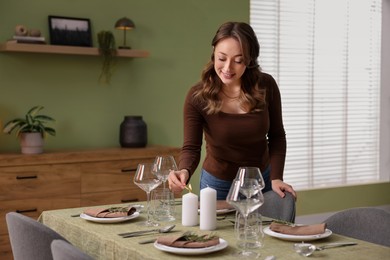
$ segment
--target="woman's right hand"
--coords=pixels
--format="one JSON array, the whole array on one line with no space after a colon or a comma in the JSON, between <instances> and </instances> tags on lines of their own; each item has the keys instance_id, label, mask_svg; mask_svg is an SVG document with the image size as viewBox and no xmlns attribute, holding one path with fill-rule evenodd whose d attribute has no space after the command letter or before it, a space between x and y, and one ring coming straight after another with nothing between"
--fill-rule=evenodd
<instances>
[{"instance_id":1,"label":"woman's right hand","mask_svg":"<svg viewBox=\"0 0 390 260\"><path fill-rule=\"evenodd\" d=\"M189 174L188 170L184 169L183 169L179 171L171 171L168 177L169 189L175 193L177 193L182 192L185 187L187 182L189 178Z\"/></svg>"}]
</instances>

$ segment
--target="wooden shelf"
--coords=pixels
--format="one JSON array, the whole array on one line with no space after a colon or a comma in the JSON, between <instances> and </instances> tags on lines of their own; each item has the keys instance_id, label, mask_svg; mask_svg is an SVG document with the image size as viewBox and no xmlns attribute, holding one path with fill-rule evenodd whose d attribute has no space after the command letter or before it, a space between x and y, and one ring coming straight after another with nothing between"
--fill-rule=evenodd
<instances>
[{"instance_id":1,"label":"wooden shelf","mask_svg":"<svg viewBox=\"0 0 390 260\"><path fill-rule=\"evenodd\" d=\"M10 42L0 44L0 52L18 52L37 53L58 54L73 55L77 55L100 56L98 48L88 47L61 46L59 45L35 44L26 44ZM128 49L117 49L117 56L119 57L140 58L149 56L149 52L144 50Z\"/></svg>"}]
</instances>

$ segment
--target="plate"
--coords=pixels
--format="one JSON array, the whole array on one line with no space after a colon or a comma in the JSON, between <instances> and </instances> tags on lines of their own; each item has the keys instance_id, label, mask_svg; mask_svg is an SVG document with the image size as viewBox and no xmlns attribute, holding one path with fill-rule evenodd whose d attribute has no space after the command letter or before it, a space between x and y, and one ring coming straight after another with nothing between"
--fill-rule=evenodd
<instances>
[{"instance_id":1,"label":"plate","mask_svg":"<svg viewBox=\"0 0 390 260\"><path fill-rule=\"evenodd\" d=\"M284 234L272 231L270 228L271 227L267 227L263 229L265 234L274 237L284 240L295 241L309 241L321 239L328 237L332 234L332 231L328 229L326 229L324 233L320 234L312 235L292 235Z\"/></svg>"},{"instance_id":2,"label":"plate","mask_svg":"<svg viewBox=\"0 0 390 260\"><path fill-rule=\"evenodd\" d=\"M237 210L233 208L227 208L225 209L217 209L216 211L217 215L225 214L229 213L234 212ZM200 209L198 209L198 213L200 213Z\"/></svg>"},{"instance_id":3,"label":"plate","mask_svg":"<svg viewBox=\"0 0 390 260\"><path fill-rule=\"evenodd\" d=\"M225 209L217 209L216 211L218 216L220 214L225 214L229 213L234 212L237 210L233 208L227 208Z\"/></svg>"},{"instance_id":4,"label":"plate","mask_svg":"<svg viewBox=\"0 0 390 260\"><path fill-rule=\"evenodd\" d=\"M219 244L214 246L203 248L182 248L172 247L164 245L157 243L157 240L154 244L155 248L159 249L159 250L171 253L185 255L197 255L206 254L222 250L228 246L228 242L226 240L219 238L220 243Z\"/></svg>"},{"instance_id":5,"label":"plate","mask_svg":"<svg viewBox=\"0 0 390 260\"><path fill-rule=\"evenodd\" d=\"M141 214L138 212L134 212L132 215L124 217L112 218L96 218L83 213L80 214L80 218L90 221L100 223L117 223L127 221L138 217Z\"/></svg>"},{"instance_id":6,"label":"plate","mask_svg":"<svg viewBox=\"0 0 390 260\"><path fill-rule=\"evenodd\" d=\"M144 208L144 205L136 204L132 205L128 205L131 207L134 207L135 208L137 212L141 212Z\"/></svg>"}]
</instances>

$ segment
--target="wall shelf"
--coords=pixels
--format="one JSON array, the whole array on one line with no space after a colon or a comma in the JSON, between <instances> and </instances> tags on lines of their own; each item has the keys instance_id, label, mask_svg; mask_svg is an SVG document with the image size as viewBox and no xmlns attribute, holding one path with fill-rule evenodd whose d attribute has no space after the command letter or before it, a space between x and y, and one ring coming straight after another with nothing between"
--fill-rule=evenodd
<instances>
[{"instance_id":1,"label":"wall shelf","mask_svg":"<svg viewBox=\"0 0 390 260\"><path fill-rule=\"evenodd\" d=\"M0 52L15 52L38 53L56 54L75 55L100 56L99 49L92 47L85 47L63 46L58 45L36 44L27 44L11 42L8 42L0 44ZM139 58L148 57L150 52L144 50L128 49L117 49L117 57Z\"/></svg>"}]
</instances>

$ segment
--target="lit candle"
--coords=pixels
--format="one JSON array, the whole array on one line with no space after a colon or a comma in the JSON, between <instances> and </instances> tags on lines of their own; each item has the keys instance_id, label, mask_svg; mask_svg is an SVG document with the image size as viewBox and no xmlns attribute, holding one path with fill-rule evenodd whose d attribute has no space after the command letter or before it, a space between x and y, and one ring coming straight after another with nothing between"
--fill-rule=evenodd
<instances>
[{"instance_id":1,"label":"lit candle","mask_svg":"<svg viewBox=\"0 0 390 260\"><path fill-rule=\"evenodd\" d=\"M216 190L209 187L205 188L200 191L200 229L203 230L212 230L216 229L216 201L217 203L216 194Z\"/></svg>"},{"instance_id":2,"label":"lit candle","mask_svg":"<svg viewBox=\"0 0 390 260\"><path fill-rule=\"evenodd\" d=\"M198 196L195 194L191 192L188 193L182 196L182 225L185 226L194 226L198 225Z\"/></svg>"}]
</instances>

